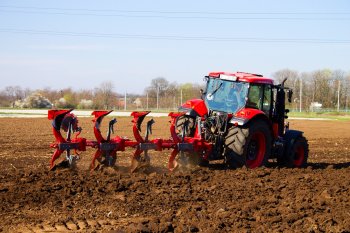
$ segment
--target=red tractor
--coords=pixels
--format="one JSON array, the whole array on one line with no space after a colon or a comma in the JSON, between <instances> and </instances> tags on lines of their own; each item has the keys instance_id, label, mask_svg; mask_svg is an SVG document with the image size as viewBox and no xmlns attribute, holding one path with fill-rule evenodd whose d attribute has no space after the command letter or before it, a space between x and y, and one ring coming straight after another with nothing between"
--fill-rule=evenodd
<instances>
[{"instance_id":1,"label":"red tractor","mask_svg":"<svg viewBox=\"0 0 350 233\"><path fill-rule=\"evenodd\" d=\"M103 118L112 111L92 111L94 127L95 140L90 140L80 137L82 129L78 125L77 117L70 112L74 109L64 110L49 110L48 119L52 120L52 128L56 141L50 145L55 149L50 162L50 169L55 169L62 153L66 152L66 156L60 164L71 167L75 167L75 161L79 159L79 152L84 152L88 146L96 149L90 168L94 170L100 167L108 166L115 167L118 153L130 149L135 149L131 159L130 170L133 172L150 163L149 151L162 151L166 149L172 150L168 162L168 169L171 171L187 164L207 164L212 160L224 160L228 167L238 167L245 166L251 168L263 166L271 159L276 159L280 166L295 167L302 167L306 166L308 155L308 143L301 131L291 130L285 122L288 111L285 107L285 98L286 94L290 103L292 96L292 90L284 87L285 79L280 85L274 85L272 79L259 75L240 72L234 73L215 72L206 77L206 87L202 94L202 99L194 99L188 101L180 107L179 112L169 113L170 120L170 138L166 139L159 138L148 139L152 132L153 118L147 122L145 138L141 136L141 126L144 119L151 112L132 112L134 141L122 136L111 137L116 119L110 120L108 129L107 138L103 137L100 128ZM61 130L67 133L66 139L62 134Z\"/></svg>"},{"instance_id":2,"label":"red tractor","mask_svg":"<svg viewBox=\"0 0 350 233\"><path fill-rule=\"evenodd\" d=\"M238 167L245 166L251 168L255 168L266 165L269 159L276 159L279 166L294 167L305 167L308 159L308 143L302 132L289 129L289 124L284 123L289 110L285 108L285 95L291 103L292 91L284 86L286 79L280 85L273 85L273 79L260 75L241 72L232 73L220 72L213 72L206 76L206 88L202 92L202 98L190 100L181 106L179 110L187 113L177 118L176 127L182 138L202 137L207 142L213 144L210 153L192 152L188 150L179 154L179 160L184 162L199 162L204 165L210 161L223 159L228 167Z\"/></svg>"}]
</instances>

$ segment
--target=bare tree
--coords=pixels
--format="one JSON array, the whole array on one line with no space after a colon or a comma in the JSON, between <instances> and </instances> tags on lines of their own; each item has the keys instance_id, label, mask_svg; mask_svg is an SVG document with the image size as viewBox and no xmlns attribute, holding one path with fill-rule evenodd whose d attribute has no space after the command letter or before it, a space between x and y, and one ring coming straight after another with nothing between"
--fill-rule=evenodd
<instances>
[{"instance_id":1,"label":"bare tree","mask_svg":"<svg viewBox=\"0 0 350 233\"><path fill-rule=\"evenodd\" d=\"M313 95L312 102L318 102L322 103L323 107L329 107L333 105L331 95L331 88L330 88L332 72L327 69L323 69L325 70L318 70L312 73L313 87Z\"/></svg>"},{"instance_id":2,"label":"bare tree","mask_svg":"<svg viewBox=\"0 0 350 233\"><path fill-rule=\"evenodd\" d=\"M98 106L106 109L108 109L112 107L112 105L115 105L116 100L116 96L117 94L112 90L114 90L114 86L112 82L110 81L106 81L108 82L104 82L98 87L100 88L96 88L95 93L95 97L96 103L94 104L99 104L103 106Z\"/></svg>"},{"instance_id":3,"label":"bare tree","mask_svg":"<svg viewBox=\"0 0 350 233\"><path fill-rule=\"evenodd\" d=\"M5 91L6 95L10 98L11 101L20 100L18 99L23 99L24 95L24 93L20 86L7 86L6 88L5 86Z\"/></svg>"},{"instance_id":4,"label":"bare tree","mask_svg":"<svg viewBox=\"0 0 350 233\"><path fill-rule=\"evenodd\" d=\"M147 96L148 94L149 100L150 107L151 106L157 107L162 106L169 106L167 107L173 106L174 100L174 95L175 97L177 93L178 85L175 83L171 83L163 77L157 77L159 78L152 79L151 82L150 86L146 87L144 91Z\"/></svg>"},{"instance_id":5,"label":"bare tree","mask_svg":"<svg viewBox=\"0 0 350 233\"><path fill-rule=\"evenodd\" d=\"M287 69L283 69L276 72L272 75L276 82L277 84L282 83L283 80L287 78L287 81L285 82L285 86L292 88L295 95L292 104L293 105L288 107L294 108L297 111L298 105L301 106L300 103L302 95L302 93L300 93L302 84L302 80L301 80L299 72L294 70ZM287 107L290 104L288 103L287 103Z\"/></svg>"},{"instance_id":6,"label":"bare tree","mask_svg":"<svg viewBox=\"0 0 350 233\"><path fill-rule=\"evenodd\" d=\"M199 98L201 97L200 90L204 88L203 86L195 83L186 83L179 86L179 91L182 92L183 101L189 100L190 99Z\"/></svg>"},{"instance_id":7,"label":"bare tree","mask_svg":"<svg viewBox=\"0 0 350 233\"><path fill-rule=\"evenodd\" d=\"M149 86L145 88L145 92L149 94L150 97L155 97L157 96L157 92L161 98L166 93L166 89L167 91L169 85L169 81L167 80L163 77L157 77L159 78L152 79L151 82L150 86Z\"/></svg>"},{"instance_id":8,"label":"bare tree","mask_svg":"<svg viewBox=\"0 0 350 233\"><path fill-rule=\"evenodd\" d=\"M348 73L345 78L344 83L344 91L345 95L344 100L345 110L348 111L350 96L350 73Z\"/></svg>"},{"instance_id":9,"label":"bare tree","mask_svg":"<svg viewBox=\"0 0 350 233\"><path fill-rule=\"evenodd\" d=\"M345 106L345 100L343 104L342 103L342 99L346 100L345 99L346 93L346 88L345 84L346 84L345 72L342 70L335 70L332 72L333 86L333 91L332 89L333 96L333 100L337 107L337 111L339 111L341 105Z\"/></svg>"},{"instance_id":10,"label":"bare tree","mask_svg":"<svg viewBox=\"0 0 350 233\"><path fill-rule=\"evenodd\" d=\"M281 83L286 77L287 79L285 85L293 88L294 89L295 89L295 85L299 78L299 72L294 70L287 69L283 69L278 71L274 73L273 73L272 77L276 80L277 83Z\"/></svg>"}]
</instances>

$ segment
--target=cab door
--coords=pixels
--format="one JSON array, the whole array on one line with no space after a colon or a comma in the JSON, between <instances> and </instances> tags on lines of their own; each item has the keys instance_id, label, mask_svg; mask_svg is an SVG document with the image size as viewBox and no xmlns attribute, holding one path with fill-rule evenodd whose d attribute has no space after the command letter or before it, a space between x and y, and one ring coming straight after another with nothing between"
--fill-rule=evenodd
<instances>
[{"instance_id":1,"label":"cab door","mask_svg":"<svg viewBox=\"0 0 350 233\"><path fill-rule=\"evenodd\" d=\"M262 111L270 118L272 117L272 98L273 98L271 85L265 84L250 84L247 102L245 107L258 109Z\"/></svg>"}]
</instances>

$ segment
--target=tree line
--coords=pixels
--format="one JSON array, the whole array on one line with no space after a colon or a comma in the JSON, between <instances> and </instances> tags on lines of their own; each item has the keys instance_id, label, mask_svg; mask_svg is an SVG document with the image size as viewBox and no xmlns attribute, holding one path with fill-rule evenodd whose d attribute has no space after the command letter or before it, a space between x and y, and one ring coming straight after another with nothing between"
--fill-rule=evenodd
<instances>
[{"instance_id":1,"label":"tree line","mask_svg":"<svg viewBox=\"0 0 350 233\"><path fill-rule=\"evenodd\" d=\"M152 80L149 86L145 87L143 94L123 93L117 93L114 89L114 84L110 81L101 83L98 87L87 90L74 90L71 88L60 89L58 90L49 88L39 89L38 90L24 89L19 86L8 86L0 90L0 107L7 108L63 108L86 109L103 109L126 110L157 109L174 110L186 99L196 98L200 98L200 90L203 86L191 83L183 84L171 83L163 77L159 77Z\"/></svg>"},{"instance_id":2,"label":"tree line","mask_svg":"<svg viewBox=\"0 0 350 233\"><path fill-rule=\"evenodd\" d=\"M350 74L342 70L336 70L324 69L311 72L299 72L295 70L286 69L275 72L273 76L278 84L287 76L286 86L292 88L294 94L292 103L289 107L293 110L299 110L308 111L314 111L322 109L339 110L348 110L350 97Z\"/></svg>"},{"instance_id":3,"label":"tree line","mask_svg":"<svg viewBox=\"0 0 350 233\"><path fill-rule=\"evenodd\" d=\"M176 110L178 106L189 99L196 98L200 98L200 90L205 88L205 83L189 83L179 84L175 82L169 82L165 77L159 77L151 80L149 86L145 87L143 94L121 93L115 92L113 82L103 82L97 87L87 90L74 90L71 88L56 90L49 88L36 90L24 89L19 86L9 86L0 90L0 107L27 108L64 108L87 109L141 110L153 110L157 109L166 110ZM347 110L349 106L350 85L350 73L340 70L336 70L324 69L311 72L299 72L295 70L287 69L283 69L272 74L276 84L281 83L284 78L288 78L284 86L290 87L294 93L292 103L288 106L291 110L298 111L314 111L322 109L343 110Z\"/></svg>"}]
</instances>

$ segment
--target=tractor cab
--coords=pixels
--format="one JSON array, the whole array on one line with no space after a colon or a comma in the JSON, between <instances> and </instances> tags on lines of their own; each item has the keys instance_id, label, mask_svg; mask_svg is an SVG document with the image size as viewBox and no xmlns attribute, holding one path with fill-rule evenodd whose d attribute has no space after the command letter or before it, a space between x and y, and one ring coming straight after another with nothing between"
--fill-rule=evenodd
<instances>
[{"instance_id":1,"label":"tractor cab","mask_svg":"<svg viewBox=\"0 0 350 233\"><path fill-rule=\"evenodd\" d=\"M206 104L209 110L230 113L236 116L242 109L248 108L258 110L265 114L268 118L272 117L273 84L273 80L262 76L262 75L239 72L233 73L216 72L214 73L210 73L206 78L207 85L202 97Z\"/></svg>"}]
</instances>

